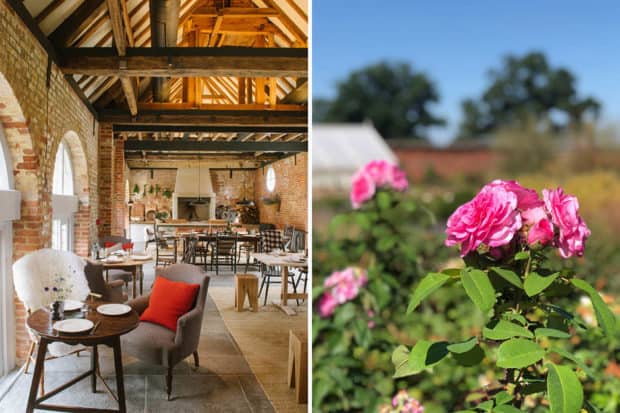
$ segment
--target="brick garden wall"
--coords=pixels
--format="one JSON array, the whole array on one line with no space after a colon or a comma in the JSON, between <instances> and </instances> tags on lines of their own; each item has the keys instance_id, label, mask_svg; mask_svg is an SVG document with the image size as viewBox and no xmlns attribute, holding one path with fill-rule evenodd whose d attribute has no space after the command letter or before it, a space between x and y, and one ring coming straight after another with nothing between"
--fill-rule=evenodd
<instances>
[{"instance_id":1,"label":"brick garden wall","mask_svg":"<svg viewBox=\"0 0 620 413\"><path fill-rule=\"evenodd\" d=\"M308 193L307 189L308 165L308 158L306 152L283 159L272 164L276 177L276 184L274 193L279 195L281 199L281 205L266 205L261 201L262 197L270 195L266 188L265 179L267 168L257 170L255 182L255 195L259 211L261 223L273 223L279 228L283 228L285 224L292 225L296 228L307 231L308 217Z\"/></svg>"},{"instance_id":2,"label":"brick garden wall","mask_svg":"<svg viewBox=\"0 0 620 413\"><path fill-rule=\"evenodd\" d=\"M31 251L51 245L51 195L55 154L61 140L65 137L71 150L76 178L76 191L80 201L79 213L76 218L76 251L81 252L87 251L89 240L95 238L94 222L98 209L97 182L97 155L98 149L94 119L88 110L74 93L57 66L52 65L50 87L46 87L47 54L19 18L7 5L4 0L0 0L0 38L2 42L0 49L0 122L4 130L13 167L15 189L22 192L21 219L13 223L13 254L15 260ZM25 313L23 306L16 299L17 357L23 359L29 343L24 327Z\"/></svg>"}]
</instances>

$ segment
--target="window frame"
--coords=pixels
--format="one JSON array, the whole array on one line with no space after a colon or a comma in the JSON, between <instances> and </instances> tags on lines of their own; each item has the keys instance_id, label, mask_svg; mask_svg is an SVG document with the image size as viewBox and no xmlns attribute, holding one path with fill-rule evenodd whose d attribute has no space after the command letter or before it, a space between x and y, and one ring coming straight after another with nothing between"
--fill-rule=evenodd
<instances>
[{"instance_id":1,"label":"window frame","mask_svg":"<svg viewBox=\"0 0 620 413\"><path fill-rule=\"evenodd\" d=\"M277 178L276 175L275 170L272 166L268 166L268 167L265 178L265 186L268 192L273 193L275 190L277 182Z\"/></svg>"}]
</instances>

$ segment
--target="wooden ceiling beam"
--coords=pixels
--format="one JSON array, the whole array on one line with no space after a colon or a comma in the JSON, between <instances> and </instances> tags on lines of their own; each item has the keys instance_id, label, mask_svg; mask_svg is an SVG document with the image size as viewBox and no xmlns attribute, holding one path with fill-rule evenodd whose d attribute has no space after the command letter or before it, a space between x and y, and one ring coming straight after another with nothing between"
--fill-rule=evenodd
<instances>
[{"instance_id":1,"label":"wooden ceiling beam","mask_svg":"<svg viewBox=\"0 0 620 413\"><path fill-rule=\"evenodd\" d=\"M35 17L35 21L39 24L44 20L52 13L61 5L66 1L64 0L53 0Z\"/></svg>"},{"instance_id":2,"label":"wooden ceiling beam","mask_svg":"<svg viewBox=\"0 0 620 413\"><path fill-rule=\"evenodd\" d=\"M258 151L265 152L308 152L308 142L284 142L228 141L196 141L174 140L176 141L162 140L157 141L149 140L127 140L124 147L125 152L148 151L177 151L181 152L188 151L248 152L254 152Z\"/></svg>"},{"instance_id":3,"label":"wooden ceiling beam","mask_svg":"<svg viewBox=\"0 0 620 413\"><path fill-rule=\"evenodd\" d=\"M93 22L105 9L106 5L104 0L90 0L84 2L65 20L49 35L49 39L58 48L64 47L73 43L80 34L90 26Z\"/></svg>"},{"instance_id":4,"label":"wooden ceiling beam","mask_svg":"<svg viewBox=\"0 0 620 413\"><path fill-rule=\"evenodd\" d=\"M294 89L289 93L282 99L281 98L281 103L291 104L292 103L297 104L304 103L308 102L308 81L307 79L301 82L300 86L299 86Z\"/></svg>"},{"instance_id":5,"label":"wooden ceiling beam","mask_svg":"<svg viewBox=\"0 0 620 413\"><path fill-rule=\"evenodd\" d=\"M121 0L121 4L122 14L125 30L127 35L128 43L129 47L134 47L134 37L127 6L126 0Z\"/></svg>"},{"instance_id":6,"label":"wooden ceiling beam","mask_svg":"<svg viewBox=\"0 0 620 413\"><path fill-rule=\"evenodd\" d=\"M248 18L259 17L275 17L279 15L278 11L272 8L242 7L228 7L217 9L214 7L204 7L204 6L192 12L191 18L201 17L208 18L215 18L219 16L226 17Z\"/></svg>"},{"instance_id":7,"label":"wooden ceiling beam","mask_svg":"<svg viewBox=\"0 0 620 413\"><path fill-rule=\"evenodd\" d=\"M268 77L307 77L308 67L307 49L295 48L290 49L276 48L246 48L229 47L217 48L195 47L177 47L173 48L126 48L126 56L118 56L109 48L80 48L64 49L61 68L65 74L81 74L99 76L198 77L213 76Z\"/></svg>"},{"instance_id":8,"label":"wooden ceiling beam","mask_svg":"<svg viewBox=\"0 0 620 413\"><path fill-rule=\"evenodd\" d=\"M116 49L120 58L126 54L127 46L127 41L126 34L123 27L123 20L121 8L118 0L106 0L108 11L110 16L113 36ZM123 76L119 76L121 81L122 88L124 92L127 104L129 108L131 115L135 116L138 113L135 81L131 77Z\"/></svg>"},{"instance_id":9,"label":"wooden ceiling beam","mask_svg":"<svg viewBox=\"0 0 620 413\"><path fill-rule=\"evenodd\" d=\"M215 133L219 132L228 133L276 133L280 132L297 133L307 133L308 129L307 126L272 126L268 125L234 126L200 125L158 125L114 124L112 130L116 133L124 132L137 133L148 133L165 131L170 132L178 132L199 133L203 134L208 133Z\"/></svg>"},{"instance_id":10,"label":"wooden ceiling beam","mask_svg":"<svg viewBox=\"0 0 620 413\"><path fill-rule=\"evenodd\" d=\"M124 110L104 109L99 112L99 120L103 122L133 124L178 125L203 125L236 126L264 125L281 126L306 126L308 118L307 111L246 110L206 110L200 109L178 110L155 110L141 111L137 116Z\"/></svg>"},{"instance_id":11,"label":"wooden ceiling beam","mask_svg":"<svg viewBox=\"0 0 620 413\"><path fill-rule=\"evenodd\" d=\"M294 35L297 41L304 45L307 45L307 37L303 31L296 25L294 21L290 19L286 12L278 5L276 1L272 0L263 0L267 7L273 8L278 11L279 15L277 17L278 20L280 20L284 27Z\"/></svg>"}]
</instances>

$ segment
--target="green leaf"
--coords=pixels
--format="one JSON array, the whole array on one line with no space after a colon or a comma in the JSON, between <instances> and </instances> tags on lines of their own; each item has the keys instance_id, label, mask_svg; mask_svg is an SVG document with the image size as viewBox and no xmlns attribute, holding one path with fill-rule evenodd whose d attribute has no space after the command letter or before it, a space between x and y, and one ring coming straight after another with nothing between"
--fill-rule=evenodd
<instances>
[{"instance_id":1,"label":"green leaf","mask_svg":"<svg viewBox=\"0 0 620 413\"><path fill-rule=\"evenodd\" d=\"M447 281L450 279L450 276L440 273L430 273L424 277L420 283L416 288L411 298L409 305L407 309L407 314L409 314L418 307L422 300L439 288Z\"/></svg>"},{"instance_id":2,"label":"green leaf","mask_svg":"<svg viewBox=\"0 0 620 413\"><path fill-rule=\"evenodd\" d=\"M486 412L491 412L492 409L494 404L492 400L488 400L479 404L476 408L482 410Z\"/></svg>"},{"instance_id":3,"label":"green leaf","mask_svg":"<svg viewBox=\"0 0 620 413\"><path fill-rule=\"evenodd\" d=\"M480 364L484 358L485 354L481 347L479 345L475 345L472 349L464 353L453 353L452 355L459 365L466 367L471 367Z\"/></svg>"},{"instance_id":4,"label":"green leaf","mask_svg":"<svg viewBox=\"0 0 620 413\"><path fill-rule=\"evenodd\" d=\"M505 320L501 320L491 329L485 327L483 330L483 337L493 340L505 340L514 337L520 337L533 338L534 336L531 331L524 327L514 323Z\"/></svg>"},{"instance_id":5,"label":"green leaf","mask_svg":"<svg viewBox=\"0 0 620 413\"><path fill-rule=\"evenodd\" d=\"M616 325L616 321L615 316L606 304L605 304L597 290L595 289L586 282L580 279L572 278L571 283L575 286L588 294L594 308L598 323L608 337L615 335Z\"/></svg>"},{"instance_id":6,"label":"green leaf","mask_svg":"<svg viewBox=\"0 0 620 413\"><path fill-rule=\"evenodd\" d=\"M438 342L434 343L424 340L419 340L412 349L409 355L409 359L408 361L409 367L418 372L430 367L443 359L448 353L447 346L447 342Z\"/></svg>"},{"instance_id":7,"label":"green leaf","mask_svg":"<svg viewBox=\"0 0 620 413\"><path fill-rule=\"evenodd\" d=\"M501 368L523 368L533 364L542 359L546 352L536 343L530 340L519 338L509 340L503 343L499 346L497 358L497 366Z\"/></svg>"},{"instance_id":8,"label":"green leaf","mask_svg":"<svg viewBox=\"0 0 620 413\"><path fill-rule=\"evenodd\" d=\"M448 275L452 277L456 277L460 276L461 269L459 268L447 268L449 269L444 269L440 272L447 275Z\"/></svg>"},{"instance_id":9,"label":"green leaf","mask_svg":"<svg viewBox=\"0 0 620 413\"><path fill-rule=\"evenodd\" d=\"M461 272L461 278L465 291L473 302L484 312L486 312L492 308L496 301L495 291L486 273L477 269L463 269Z\"/></svg>"},{"instance_id":10,"label":"green leaf","mask_svg":"<svg viewBox=\"0 0 620 413\"><path fill-rule=\"evenodd\" d=\"M562 349L556 348L552 348L547 351L550 353L552 352L557 354L568 360L572 361L578 367L582 370L590 377L596 379L596 375L592 371L585 363L584 361L578 358L572 353Z\"/></svg>"},{"instance_id":11,"label":"green leaf","mask_svg":"<svg viewBox=\"0 0 620 413\"><path fill-rule=\"evenodd\" d=\"M567 338L570 338L570 334L564 331L559 330L551 328L537 328L535 331L535 335L537 338L540 337Z\"/></svg>"},{"instance_id":12,"label":"green leaf","mask_svg":"<svg viewBox=\"0 0 620 413\"><path fill-rule=\"evenodd\" d=\"M501 391L495 395L495 401L497 406L508 403L513 400L514 397L507 392L505 391Z\"/></svg>"},{"instance_id":13,"label":"green leaf","mask_svg":"<svg viewBox=\"0 0 620 413\"><path fill-rule=\"evenodd\" d=\"M534 383L530 383L523 388L523 393L524 395L528 395L543 392L546 390L546 383L544 382L532 382Z\"/></svg>"},{"instance_id":14,"label":"green leaf","mask_svg":"<svg viewBox=\"0 0 620 413\"><path fill-rule=\"evenodd\" d=\"M510 270L504 269L497 267L491 267L491 270L498 275L513 285L519 288L523 289L523 284L520 277L514 272Z\"/></svg>"},{"instance_id":15,"label":"green leaf","mask_svg":"<svg viewBox=\"0 0 620 413\"><path fill-rule=\"evenodd\" d=\"M524 288L528 296L531 297L545 290L553 281L559 277L560 273L558 272L548 276L544 277L535 272L530 272L524 282Z\"/></svg>"},{"instance_id":16,"label":"green leaf","mask_svg":"<svg viewBox=\"0 0 620 413\"><path fill-rule=\"evenodd\" d=\"M583 390L580 381L570 367L557 365L550 363L547 366L548 370L547 383L547 390L550 406L550 413L578 413L583 405Z\"/></svg>"},{"instance_id":17,"label":"green leaf","mask_svg":"<svg viewBox=\"0 0 620 413\"><path fill-rule=\"evenodd\" d=\"M408 361L410 353L406 346L400 344L392 354L392 362L395 367L395 371L394 378L400 378L416 374L419 372L409 367Z\"/></svg>"},{"instance_id":18,"label":"green leaf","mask_svg":"<svg viewBox=\"0 0 620 413\"><path fill-rule=\"evenodd\" d=\"M452 353L459 354L465 353L471 350L477 343L477 337L471 337L471 338L465 341L454 343L447 346L448 351Z\"/></svg>"},{"instance_id":19,"label":"green leaf","mask_svg":"<svg viewBox=\"0 0 620 413\"><path fill-rule=\"evenodd\" d=\"M527 323L527 321L525 317L519 314L511 312L507 312L502 315L505 319L513 321L518 321L520 324L525 326Z\"/></svg>"},{"instance_id":20,"label":"green leaf","mask_svg":"<svg viewBox=\"0 0 620 413\"><path fill-rule=\"evenodd\" d=\"M495 407L493 410L494 413L519 413L522 411L510 405L502 405Z\"/></svg>"},{"instance_id":21,"label":"green leaf","mask_svg":"<svg viewBox=\"0 0 620 413\"><path fill-rule=\"evenodd\" d=\"M530 255L528 251L522 251L515 254L514 260L516 261L529 259Z\"/></svg>"}]
</instances>

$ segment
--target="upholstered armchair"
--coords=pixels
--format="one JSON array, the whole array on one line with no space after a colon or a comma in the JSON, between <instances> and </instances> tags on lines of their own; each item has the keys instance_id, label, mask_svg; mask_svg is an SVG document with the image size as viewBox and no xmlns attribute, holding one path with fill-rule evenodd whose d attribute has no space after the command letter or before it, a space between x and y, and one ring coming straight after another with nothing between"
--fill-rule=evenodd
<instances>
[{"instance_id":1,"label":"upholstered armchair","mask_svg":"<svg viewBox=\"0 0 620 413\"><path fill-rule=\"evenodd\" d=\"M160 270L156 275L174 281L200 285L193 307L178 319L176 333L158 324L141 321L136 329L121 337L123 352L148 363L167 367L166 380L166 388L168 400L170 400L172 385L172 372L175 365L189 356L193 355L195 366L199 367L198 348L205 304L209 282L209 278L199 267L188 264L173 264ZM141 315L149 305L149 294L132 300L127 303Z\"/></svg>"}]
</instances>

